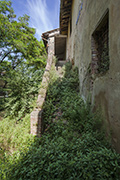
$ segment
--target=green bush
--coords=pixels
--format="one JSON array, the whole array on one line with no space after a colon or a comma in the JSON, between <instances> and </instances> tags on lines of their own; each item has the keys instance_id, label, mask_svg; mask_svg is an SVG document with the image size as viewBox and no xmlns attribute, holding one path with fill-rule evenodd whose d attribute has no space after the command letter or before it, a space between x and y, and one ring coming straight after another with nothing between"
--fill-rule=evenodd
<instances>
[{"instance_id":1,"label":"green bush","mask_svg":"<svg viewBox=\"0 0 120 180\"><path fill-rule=\"evenodd\" d=\"M7 78L7 88L8 96L5 101L6 116L18 117L18 119L25 116L28 112L29 114L32 108L33 108L32 104L35 97L38 93L38 91L40 87L41 79L42 81L43 70L35 70L35 72L32 68L28 68L24 63L23 67L22 65L17 68L16 70L12 71L9 72L9 76Z\"/></svg>"}]
</instances>

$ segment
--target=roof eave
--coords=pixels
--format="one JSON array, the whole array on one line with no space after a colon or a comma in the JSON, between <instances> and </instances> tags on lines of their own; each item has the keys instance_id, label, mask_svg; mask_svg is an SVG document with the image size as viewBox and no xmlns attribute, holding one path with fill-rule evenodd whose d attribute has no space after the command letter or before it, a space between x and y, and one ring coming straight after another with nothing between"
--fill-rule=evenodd
<instances>
[{"instance_id":1,"label":"roof eave","mask_svg":"<svg viewBox=\"0 0 120 180\"><path fill-rule=\"evenodd\" d=\"M67 35L68 27L68 25L71 14L72 0L61 0L60 9L60 33L63 34Z\"/></svg>"}]
</instances>

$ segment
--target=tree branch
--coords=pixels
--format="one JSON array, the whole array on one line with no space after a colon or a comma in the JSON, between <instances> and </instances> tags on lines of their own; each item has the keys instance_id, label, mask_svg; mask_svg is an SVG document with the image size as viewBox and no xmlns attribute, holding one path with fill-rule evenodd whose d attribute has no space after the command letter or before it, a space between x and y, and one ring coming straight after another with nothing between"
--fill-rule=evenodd
<instances>
[{"instance_id":1,"label":"tree branch","mask_svg":"<svg viewBox=\"0 0 120 180\"><path fill-rule=\"evenodd\" d=\"M7 52L4 56L0 62L1 64L3 62L6 57L10 54L12 50L11 50Z\"/></svg>"}]
</instances>

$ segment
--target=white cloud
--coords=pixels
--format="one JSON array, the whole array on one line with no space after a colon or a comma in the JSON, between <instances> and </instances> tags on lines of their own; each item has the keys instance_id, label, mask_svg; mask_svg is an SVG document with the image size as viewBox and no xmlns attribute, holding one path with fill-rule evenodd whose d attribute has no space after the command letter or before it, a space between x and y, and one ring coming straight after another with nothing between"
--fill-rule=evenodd
<instances>
[{"instance_id":1,"label":"white cloud","mask_svg":"<svg viewBox=\"0 0 120 180\"><path fill-rule=\"evenodd\" d=\"M46 0L27 0L27 6L26 4L30 17L30 26L34 27L36 30L36 36L39 40L40 38L42 33L53 29L58 27L59 21L58 15L59 11L59 0L55 0L55 3L53 5L53 9L51 9L49 8L47 3ZM51 1L47 0L48 1L50 2ZM53 1L52 2L53 4Z\"/></svg>"}]
</instances>

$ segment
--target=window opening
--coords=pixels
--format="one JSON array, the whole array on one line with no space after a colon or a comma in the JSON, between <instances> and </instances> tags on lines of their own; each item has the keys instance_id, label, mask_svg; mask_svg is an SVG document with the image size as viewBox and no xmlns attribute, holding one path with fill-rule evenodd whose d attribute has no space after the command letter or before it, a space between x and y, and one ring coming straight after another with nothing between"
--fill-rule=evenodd
<instances>
[{"instance_id":1,"label":"window opening","mask_svg":"<svg viewBox=\"0 0 120 180\"><path fill-rule=\"evenodd\" d=\"M109 69L109 13L107 9L107 12L97 27L92 36L92 73L97 73L98 75L98 73L102 74L106 73Z\"/></svg>"}]
</instances>

